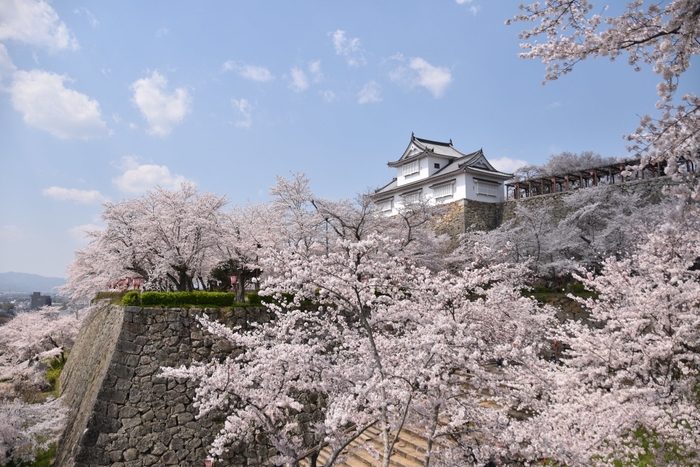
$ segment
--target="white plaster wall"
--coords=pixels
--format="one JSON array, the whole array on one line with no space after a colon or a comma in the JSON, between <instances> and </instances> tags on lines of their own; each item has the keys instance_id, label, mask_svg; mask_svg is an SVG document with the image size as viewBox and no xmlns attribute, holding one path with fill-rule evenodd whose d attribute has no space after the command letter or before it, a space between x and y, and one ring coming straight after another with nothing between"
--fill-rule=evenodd
<instances>
[{"instance_id":1,"label":"white plaster wall","mask_svg":"<svg viewBox=\"0 0 700 467\"><path fill-rule=\"evenodd\" d=\"M419 159L419 172L406 176L401 175L402 173L402 167L397 167L397 186L401 186L410 183L429 177L430 173L429 172L428 158L423 157Z\"/></svg>"},{"instance_id":2,"label":"white plaster wall","mask_svg":"<svg viewBox=\"0 0 700 467\"><path fill-rule=\"evenodd\" d=\"M503 202L505 199L505 188L501 182L501 188L498 193L498 196L491 196L477 193L477 182L471 175L467 175L466 189L467 187L465 199L469 199L484 202L494 202L492 203Z\"/></svg>"},{"instance_id":3,"label":"white plaster wall","mask_svg":"<svg viewBox=\"0 0 700 467\"><path fill-rule=\"evenodd\" d=\"M499 203L505 201L505 189L502 184L498 196L492 196L481 194L477 194L476 186L476 182L471 175L462 173L456 175L454 193L452 198L445 198L440 201L442 203L448 203L464 199L490 203ZM423 173L427 173L432 164L431 158L422 158L421 172L410 177L405 177L402 184L397 183L398 186L428 177ZM429 188L427 183L422 188L422 196L431 203L436 203L433 189ZM403 206L403 198L398 194L394 196L393 209L390 214L396 214ZM430 185L434 184L431 181ZM390 212L386 211L387 215Z\"/></svg>"},{"instance_id":4,"label":"white plaster wall","mask_svg":"<svg viewBox=\"0 0 700 467\"><path fill-rule=\"evenodd\" d=\"M450 162L446 159L437 157L428 157L427 162L428 172L430 176L437 172L443 168ZM440 166L439 168L435 168L434 164L439 164Z\"/></svg>"}]
</instances>

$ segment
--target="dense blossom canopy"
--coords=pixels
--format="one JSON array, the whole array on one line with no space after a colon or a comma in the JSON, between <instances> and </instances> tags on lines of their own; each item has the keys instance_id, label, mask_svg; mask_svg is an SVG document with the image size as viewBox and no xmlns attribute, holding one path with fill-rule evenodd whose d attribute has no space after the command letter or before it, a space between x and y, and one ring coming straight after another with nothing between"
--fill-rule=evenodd
<instances>
[{"instance_id":1,"label":"dense blossom canopy","mask_svg":"<svg viewBox=\"0 0 700 467\"><path fill-rule=\"evenodd\" d=\"M683 159L698 163L700 159L700 98L692 92L677 97L679 81L691 65L691 58L700 54L700 0L673 0L662 2L634 0L622 7L618 5L595 8L593 3L587 0L546 0L520 6L522 13L507 22L516 21L536 24L520 33L520 38L529 41L542 37L545 41L525 42L521 45L525 51L520 55L525 58L540 58L547 66L544 82L554 80L572 71L577 63L587 58L609 57L612 61L626 53L628 63L639 71L645 65L651 66L661 79L656 88L660 99L657 105L658 113L642 116L639 128L627 137L631 143L628 149L636 156L642 156L642 164L663 159L673 162ZM678 165L670 162L669 166L673 171Z\"/></svg>"}]
</instances>

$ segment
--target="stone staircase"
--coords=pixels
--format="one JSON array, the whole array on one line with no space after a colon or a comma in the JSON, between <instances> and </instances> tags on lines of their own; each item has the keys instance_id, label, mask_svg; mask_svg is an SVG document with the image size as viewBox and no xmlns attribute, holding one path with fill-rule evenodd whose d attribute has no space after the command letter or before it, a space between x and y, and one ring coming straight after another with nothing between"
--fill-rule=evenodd
<instances>
[{"instance_id":1,"label":"stone staircase","mask_svg":"<svg viewBox=\"0 0 700 467\"><path fill-rule=\"evenodd\" d=\"M380 465L380 461L371 454L370 452L381 453L383 448L380 429L373 425L368 429L344 450L340 457L343 460L334 464L340 467L371 467ZM428 440L409 429L403 429L400 433L390 463L391 467L419 467L423 465L424 456ZM330 448L326 447L320 453L317 460L317 466L323 466L330 454ZM304 467L310 466L308 460L303 460L300 464Z\"/></svg>"},{"instance_id":2,"label":"stone staircase","mask_svg":"<svg viewBox=\"0 0 700 467\"><path fill-rule=\"evenodd\" d=\"M341 454L335 465L341 467L373 467L381 465L379 458L372 455L372 452L381 453L383 449L380 429L374 424L349 445ZM390 463L391 467L420 467L424 465L424 457L427 446L427 439L409 428L403 428L399 434ZM331 454L330 447L324 447L317 459L317 467L322 467ZM483 364L484 369L492 373L498 373L503 371L496 361L488 361ZM483 401L478 404L483 407L499 408L493 401ZM302 467L309 467L309 461L305 459L299 462ZM440 445L436 443L436 447Z\"/></svg>"}]
</instances>

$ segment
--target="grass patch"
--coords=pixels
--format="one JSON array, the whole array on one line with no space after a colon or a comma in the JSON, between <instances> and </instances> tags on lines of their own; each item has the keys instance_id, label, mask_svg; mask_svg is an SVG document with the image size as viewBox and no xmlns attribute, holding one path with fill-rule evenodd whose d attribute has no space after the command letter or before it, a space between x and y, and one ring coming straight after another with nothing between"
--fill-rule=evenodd
<instances>
[{"instance_id":1,"label":"grass patch","mask_svg":"<svg viewBox=\"0 0 700 467\"><path fill-rule=\"evenodd\" d=\"M21 460L16 462L13 461L6 465L6 467L49 467L53 466L55 458L56 452L56 446L53 442L48 449L39 451L36 456L36 459L32 462L26 462Z\"/></svg>"},{"instance_id":2,"label":"grass patch","mask_svg":"<svg viewBox=\"0 0 700 467\"><path fill-rule=\"evenodd\" d=\"M48 368L45 375L45 378L50 385L50 389L41 393L44 399L49 396L58 397L60 388L59 383L60 375L67 361L69 351L65 351L54 358L45 362L47 364Z\"/></svg>"},{"instance_id":3,"label":"grass patch","mask_svg":"<svg viewBox=\"0 0 700 467\"><path fill-rule=\"evenodd\" d=\"M99 292L91 302L94 303L101 300L108 300L112 304L121 304L122 299L126 292Z\"/></svg>"},{"instance_id":4,"label":"grass patch","mask_svg":"<svg viewBox=\"0 0 700 467\"><path fill-rule=\"evenodd\" d=\"M687 466L698 466L698 460L694 453L689 454L681 450L677 444L673 443L669 443L660 438L657 433L650 431L643 427L638 427L632 434L636 442L640 443L644 451L635 458L627 461L615 460L614 463L615 467L625 467L629 466L640 467L659 467L668 465Z\"/></svg>"}]
</instances>

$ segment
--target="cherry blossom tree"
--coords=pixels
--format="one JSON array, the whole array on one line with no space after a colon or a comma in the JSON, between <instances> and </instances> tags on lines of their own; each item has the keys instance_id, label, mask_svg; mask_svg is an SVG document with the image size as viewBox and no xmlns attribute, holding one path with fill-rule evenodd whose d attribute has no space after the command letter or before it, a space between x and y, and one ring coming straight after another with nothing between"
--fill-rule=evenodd
<instances>
[{"instance_id":1,"label":"cherry blossom tree","mask_svg":"<svg viewBox=\"0 0 700 467\"><path fill-rule=\"evenodd\" d=\"M657 225L663 223L668 212L672 212L676 203L675 199L665 198L655 200L602 185L564 194L557 204L550 202L540 203L537 197L517 204L513 218L505 222L495 230L468 232L462 240L462 247L455 252L449 260L458 266L475 260L473 246L480 243L490 255L481 257L480 261L495 262L527 263L533 275L552 281L561 275L568 275L582 266L598 270L604 259L610 256L621 257L632 252L638 242Z\"/></svg>"},{"instance_id":2,"label":"cherry blossom tree","mask_svg":"<svg viewBox=\"0 0 700 467\"><path fill-rule=\"evenodd\" d=\"M505 22L517 21L536 24L520 33L520 38L527 41L543 36L546 40L541 42L524 42L521 46L525 51L520 56L526 58L540 58L547 66L544 81L552 81L572 71L577 63L587 58L609 57L612 61L626 53L628 62L637 72L645 65L650 65L661 80L656 89L661 100L657 104L658 114L642 116L638 130L626 137L630 142L629 151L641 157L641 166L661 160L668 160L669 173L675 172L681 159L689 160L697 164L700 160L700 99L694 92L676 97L680 79L690 66L692 57L700 53L700 2L696 0L674 0L663 2L636 0L628 2L617 15L609 13L608 6L596 9L590 0L548 0L520 6L522 13ZM700 192L695 190L695 197L700 196Z\"/></svg>"},{"instance_id":3,"label":"cherry blossom tree","mask_svg":"<svg viewBox=\"0 0 700 467\"><path fill-rule=\"evenodd\" d=\"M60 399L49 399L44 402L37 402L36 396L50 385L45 378L47 367L46 362L71 348L78 332L80 321L74 314L61 315L56 308L45 307L40 310L19 313L11 320L0 327L0 401L0 466L12 461L32 461L39 450L47 449L51 443L56 442L64 427L67 410ZM83 315L91 311L86 310Z\"/></svg>"},{"instance_id":4,"label":"cherry blossom tree","mask_svg":"<svg viewBox=\"0 0 700 467\"><path fill-rule=\"evenodd\" d=\"M605 166L617 162L617 158L611 157L603 157L599 154L589 151L584 151L580 153L572 153L564 150L564 152L550 156L544 165L527 165L517 169L514 173L515 180L524 180L576 172L587 169Z\"/></svg>"},{"instance_id":5,"label":"cherry blossom tree","mask_svg":"<svg viewBox=\"0 0 700 467\"><path fill-rule=\"evenodd\" d=\"M599 296L581 301L590 312L593 325L572 321L550 331L550 337L566 344L561 360L556 363L539 361L533 366L513 367L512 381L521 388L521 405L535 415L524 421L510 424L501 441L511 452L532 459L540 457L550 458L567 465L612 464L615 460L632 461L643 451L642 439L651 440L651 454L659 455L657 465L690 465L696 463L700 452L700 404L698 400L698 383L700 379L700 271L696 265L700 254L700 217L697 206L685 205L669 215L668 221L647 236L634 253L624 258L609 258L604 263L602 273L585 272L579 278L589 289L597 292Z\"/></svg>"},{"instance_id":6,"label":"cherry blossom tree","mask_svg":"<svg viewBox=\"0 0 700 467\"><path fill-rule=\"evenodd\" d=\"M262 290L281 301L271 306L277 318L249 332L237 332L203 318L201 323L211 332L229 340L242 353L230 359L163 371L165 376L196 379L201 382L196 396L201 415L217 408L230 413L212 448L213 455L221 455L230 443L252 439L263 431L280 454L275 462L288 466L309 449L308 433L314 433L317 446L310 454L315 465L315 455L326 443L332 451L324 465L333 465L346 446L374 424L381 430L382 450L376 453L380 465L388 466L399 430L407 423L431 441L424 464L448 465L484 462L495 452L487 441L503 412L482 405L490 391L504 382L484 369L485 363L501 358L533 359L548 344L542 334L553 316L520 294L522 269L501 265L486 269L472 269L455 276L418 267L400 253L401 241L372 233L362 240L339 239L329 253L308 257L291 247L263 260L270 274ZM322 394L323 415L304 427L293 415L304 409L300 394ZM301 301L313 301L313 307L301 308ZM294 294L292 302L285 302L282 294Z\"/></svg>"},{"instance_id":7,"label":"cherry blossom tree","mask_svg":"<svg viewBox=\"0 0 700 467\"><path fill-rule=\"evenodd\" d=\"M219 456L233 442L254 440L257 433L265 433L279 453L276 463L290 465L306 452L315 466L319 450L327 445L332 452L325 465L338 461L344 448L372 425L380 428L382 447L375 455L382 466L389 464L399 430L407 423L430 440L424 464L485 463L495 450L486 440L509 404L500 411L481 405L503 381L483 367L490 361L516 357L521 360L536 358L543 347L549 346L542 334L553 313L521 295L523 267L501 264L485 268L470 268L456 275L419 265L434 265L434 245L439 245L421 209L390 219L375 211L367 198L334 202L314 198L303 175L289 180L279 179L272 204L255 213L273 213L280 222L270 222L274 235L257 233L261 246L259 263L266 274L261 293L273 296L274 321L246 332L232 330L203 318L202 323L209 331L229 340L240 352L225 361L164 370L166 376L200 380L197 401L201 415L218 408L229 414L211 452ZM293 416L305 409L304 396L316 394L321 399L322 413L308 423L301 423Z\"/></svg>"},{"instance_id":8,"label":"cherry blossom tree","mask_svg":"<svg viewBox=\"0 0 700 467\"><path fill-rule=\"evenodd\" d=\"M59 399L52 399L40 404L29 404L18 399L10 401L0 401L0 465L5 465L12 461L18 465L22 462L33 462L38 452L49 448L51 444L57 442L65 424L65 420L68 410Z\"/></svg>"},{"instance_id":9,"label":"cherry blossom tree","mask_svg":"<svg viewBox=\"0 0 700 467\"><path fill-rule=\"evenodd\" d=\"M73 314L61 315L57 309L50 307L45 307L40 310L19 313L11 320L0 328L0 380L11 386L9 391L0 391L0 397L15 397L19 391L29 394L38 392L48 384L44 378L46 367L42 362L54 357L72 346L78 332L80 322Z\"/></svg>"},{"instance_id":10,"label":"cherry blossom tree","mask_svg":"<svg viewBox=\"0 0 700 467\"><path fill-rule=\"evenodd\" d=\"M225 198L209 193L200 194L192 183L183 183L179 190L171 191L158 187L139 198L129 199L116 203L105 203L102 218L107 225L104 230L89 232L92 240L85 248L77 252L75 259L68 268L67 285L60 290L71 295L92 298L97 291L103 290L127 277L142 277L145 288L159 290L191 290L197 287L205 287L212 269L221 261L228 259L222 255L219 247L225 231L221 223L221 209L226 203Z\"/></svg>"}]
</instances>

